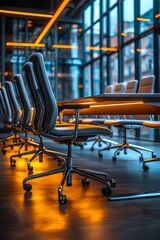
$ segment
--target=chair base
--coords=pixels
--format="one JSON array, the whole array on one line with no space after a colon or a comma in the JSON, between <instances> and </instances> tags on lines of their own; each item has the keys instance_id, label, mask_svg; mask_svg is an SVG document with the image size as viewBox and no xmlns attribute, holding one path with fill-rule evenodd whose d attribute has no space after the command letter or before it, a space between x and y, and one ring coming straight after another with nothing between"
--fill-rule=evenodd
<instances>
[{"instance_id":1,"label":"chair base","mask_svg":"<svg viewBox=\"0 0 160 240\"><path fill-rule=\"evenodd\" d=\"M110 196L112 192L111 187L115 186L116 183L115 180L108 177L108 174L101 172L89 169L84 169L77 167L73 166L72 156L71 151L71 144L69 144L68 147L68 155L66 159L65 160L65 165L59 168L41 173L36 174L26 177L23 181L23 187L26 192L31 191L32 187L32 185L27 183L27 181L37 178L43 177L59 173L63 173L63 176L60 184L58 190L58 200L59 204L65 204L67 200L67 199L66 195L63 195L63 189L65 182L67 186L72 186L72 177L73 173L76 173L80 175L85 177L86 178L82 180L82 184L86 186L89 186L89 178L104 184L106 185L106 187L102 189L102 194L106 196Z\"/></svg>"},{"instance_id":2,"label":"chair base","mask_svg":"<svg viewBox=\"0 0 160 240\"><path fill-rule=\"evenodd\" d=\"M99 150L98 154L99 152L99 156L100 158L104 156L102 154L101 152L103 151L112 149L116 148L118 149L114 152L114 156L112 157L113 161L116 161L117 160L116 156L120 154L120 151L124 150L124 154L127 154L127 149L130 149L140 154L139 160L142 161L143 161L143 154L140 150L146 151L150 152L152 156L152 158L156 157L156 155L155 155L153 150L139 146L134 145L130 144L129 144L124 141L122 144L117 144L113 146L109 146L100 150ZM137 149L141 149L139 150Z\"/></svg>"}]
</instances>

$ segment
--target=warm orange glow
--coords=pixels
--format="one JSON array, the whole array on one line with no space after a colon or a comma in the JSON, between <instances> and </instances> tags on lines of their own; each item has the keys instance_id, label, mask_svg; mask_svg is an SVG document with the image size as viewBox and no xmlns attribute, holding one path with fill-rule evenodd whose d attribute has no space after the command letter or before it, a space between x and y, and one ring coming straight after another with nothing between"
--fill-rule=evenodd
<instances>
[{"instance_id":1,"label":"warm orange glow","mask_svg":"<svg viewBox=\"0 0 160 240\"><path fill-rule=\"evenodd\" d=\"M159 18L160 17L160 13L159 13L155 15L155 18Z\"/></svg>"},{"instance_id":2,"label":"warm orange glow","mask_svg":"<svg viewBox=\"0 0 160 240\"><path fill-rule=\"evenodd\" d=\"M105 51L117 51L117 48L105 47L101 47L100 50Z\"/></svg>"},{"instance_id":3,"label":"warm orange glow","mask_svg":"<svg viewBox=\"0 0 160 240\"><path fill-rule=\"evenodd\" d=\"M137 18L137 21L147 22L151 20L148 18Z\"/></svg>"},{"instance_id":4,"label":"warm orange glow","mask_svg":"<svg viewBox=\"0 0 160 240\"><path fill-rule=\"evenodd\" d=\"M8 72L4 72L4 76L8 76L10 74Z\"/></svg>"},{"instance_id":5,"label":"warm orange glow","mask_svg":"<svg viewBox=\"0 0 160 240\"><path fill-rule=\"evenodd\" d=\"M6 45L7 46L24 47L45 47L45 44L37 44L33 43L19 42L7 42Z\"/></svg>"},{"instance_id":6,"label":"warm orange glow","mask_svg":"<svg viewBox=\"0 0 160 240\"><path fill-rule=\"evenodd\" d=\"M124 32L123 33L122 31L121 36L125 37L129 35L128 34Z\"/></svg>"},{"instance_id":7,"label":"warm orange glow","mask_svg":"<svg viewBox=\"0 0 160 240\"><path fill-rule=\"evenodd\" d=\"M93 105L89 106L92 108L93 108L97 107L95 108L99 107L97 108L102 107L107 107L108 105L108 107L112 106L116 106L131 105L135 105L144 104L144 102L142 101L138 101L140 102L131 102L119 103L107 104Z\"/></svg>"},{"instance_id":8,"label":"warm orange glow","mask_svg":"<svg viewBox=\"0 0 160 240\"><path fill-rule=\"evenodd\" d=\"M37 13L29 12L16 11L4 10L0 9L0 13L9 14L14 15L18 15L27 17L28 16L32 17L45 18L52 18L53 16L54 15L46 14L41 14Z\"/></svg>"},{"instance_id":9,"label":"warm orange glow","mask_svg":"<svg viewBox=\"0 0 160 240\"><path fill-rule=\"evenodd\" d=\"M89 50L97 50L101 51L99 50L104 51L117 51L117 48L105 47L97 47L91 46L87 46L86 49Z\"/></svg>"},{"instance_id":10,"label":"warm orange glow","mask_svg":"<svg viewBox=\"0 0 160 240\"><path fill-rule=\"evenodd\" d=\"M77 46L69 45L63 45L57 44L53 44L52 47L55 48L59 48L64 49L62 48L67 49L77 49Z\"/></svg>"},{"instance_id":11,"label":"warm orange glow","mask_svg":"<svg viewBox=\"0 0 160 240\"><path fill-rule=\"evenodd\" d=\"M58 30L60 30L64 27L60 26L59 25Z\"/></svg>"},{"instance_id":12,"label":"warm orange glow","mask_svg":"<svg viewBox=\"0 0 160 240\"><path fill-rule=\"evenodd\" d=\"M136 51L140 53L144 50L140 48L137 48Z\"/></svg>"},{"instance_id":13,"label":"warm orange glow","mask_svg":"<svg viewBox=\"0 0 160 240\"><path fill-rule=\"evenodd\" d=\"M71 0L64 0L55 13L51 19L45 27L37 39L35 43L37 44L40 43L40 42L49 30L53 24L57 19L62 12L69 2Z\"/></svg>"},{"instance_id":14,"label":"warm orange glow","mask_svg":"<svg viewBox=\"0 0 160 240\"><path fill-rule=\"evenodd\" d=\"M79 27L78 32L82 32L83 30L84 29L80 28Z\"/></svg>"}]
</instances>

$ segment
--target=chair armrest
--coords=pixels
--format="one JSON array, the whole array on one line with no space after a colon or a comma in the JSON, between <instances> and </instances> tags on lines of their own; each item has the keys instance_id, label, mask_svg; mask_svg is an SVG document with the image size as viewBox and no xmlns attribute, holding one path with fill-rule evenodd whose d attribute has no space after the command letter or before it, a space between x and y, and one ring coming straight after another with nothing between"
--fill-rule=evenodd
<instances>
[{"instance_id":1,"label":"chair armrest","mask_svg":"<svg viewBox=\"0 0 160 240\"><path fill-rule=\"evenodd\" d=\"M60 111L59 113L60 121L62 121L63 115L63 110L66 109L71 109L75 111L75 126L74 137L72 141L73 144L75 144L78 136L78 130L79 118L80 110L85 108L89 108L91 106L88 104L77 104L71 103L68 103L64 104L60 106L58 106Z\"/></svg>"},{"instance_id":2,"label":"chair armrest","mask_svg":"<svg viewBox=\"0 0 160 240\"><path fill-rule=\"evenodd\" d=\"M75 110L78 109L76 110L81 109L88 108L91 106L88 104L79 104L69 103L65 103L67 104L59 105L58 104L59 111L61 111L65 109L71 109Z\"/></svg>"}]
</instances>

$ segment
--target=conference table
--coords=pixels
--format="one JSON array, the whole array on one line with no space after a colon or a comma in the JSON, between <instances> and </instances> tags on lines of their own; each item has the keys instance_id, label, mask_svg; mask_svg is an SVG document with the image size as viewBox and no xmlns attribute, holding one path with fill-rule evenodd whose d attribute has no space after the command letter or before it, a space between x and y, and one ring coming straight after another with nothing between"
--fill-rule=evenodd
<instances>
[{"instance_id":1,"label":"conference table","mask_svg":"<svg viewBox=\"0 0 160 240\"><path fill-rule=\"evenodd\" d=\"M109 114L115 115L122 114L120 115L130 114L143 115L147 114L160 115L160 93L156 93L152 94L148 93L116 93L118 94L112 93L103 93L103 94L92 96L73 99L66 100L58 102L58 106L63 116L75 115L75 110L72 110L72 108L79 110L79 114L82 115L92 116L93 115L111 115ZM111 195L108 199L112 201L135 199L153 197L160 197L160 192L158 191L156 192L151 192L136 194L125 195L112 197Z\"/></svg>"},{"instance_id":2,"label":"conference table","mask_svg":"<svg viewBox=\"0 0 160 240\"><path fill-rule=\"evenodd\" d=\"M127 114L137 114L135 115L149 114L160 115L160 93L151 94L145 93L141 94L141 93L134 94L125 93L111 94L113 93L106 94L108 93L103 93L103 94L92 96L73 99L66 100L58 102L58 107L64 109L63 112L64 115L71 115L75 114L74 110L70 109L75 106L77 106L76 107L84 105L84 107L80 110L80 115L106 115L111 114L115 115L122 114L120 115ZM68 107L69 105L69 109L65 109ZM86 108L85 105L86 105L88 106Z\"/></svg>"}]
</instances>

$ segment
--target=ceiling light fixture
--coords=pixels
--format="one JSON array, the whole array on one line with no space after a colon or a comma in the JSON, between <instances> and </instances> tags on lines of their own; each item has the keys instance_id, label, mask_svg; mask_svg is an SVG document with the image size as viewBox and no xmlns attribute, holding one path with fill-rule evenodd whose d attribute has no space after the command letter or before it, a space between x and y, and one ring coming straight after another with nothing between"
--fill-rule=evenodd
<instances>
[{"instance_id":1,"label":"ceiling light fixture","mask_svg":"<svg viewBox=\"0 0 160 240\"><path fill-rule=\"evenodd\" d=\"M159 13L155 15L155 18L159 18L160 17L160 13Z\"/></svg>"},{"instance_id":2,"label":"ceiling light fixture","mask_svg":"<svg viewBox=\"0 0 160 240\"><path fill-rule=\"evenodd\" d=\"M46 14L41 14L37 13L29 12L16 11L4 10L0 9L0 13L4 14L15 15L23 16L27 17L28 16L32 17L45 18L52 18L53 16L54 15Z\"/></svg>"},{"instance_id":3,"label":"ceiling light fixture","mask_svg":"<svg viewBox=\"0 0 160 240\"><path fill-rule=\"evenodd\" d=\"M62 12L69 2L71 0L64 0L57 10L54 14L53 16L43 30L37 39L35 43L36 44L40 43L40 42L49 30L53 24L57 19Z\"/></svg>"},{"instance_id":4,"label":"ceiling light fixture","mask_svg":"<svg viewBox=\"0 0 160 240\"><path fill-rule=\"evenodd\" d=\"M77 46L71 45L65 45L57 44L53 44L52 47L54 48L67 49L77 49Z\"/></svg>"},{"instance_id":5,"label":"ceiling light fixture","mask_svg":"<svg viewBox=\"0 0 160 240\"><path fill-rule=\"evenodd\" d=\"M101 51L99 50L104 51L117 51L117 48L109 47L97 47L91 46L87 46L86 49L89 50L97 50Z\"/></svg>"},{"instance_id":6,"label":"ceiling light fixture","mask_svg":"<svg viewBox=\"0 0 160 240\"><path fill-rule=\"evenodd\" d=\"M41 43L37 44L33 43L19 42L8 42L7 41L6 46L10 46L14 47L12 46L19 47L45 47L45 44L42 43L40 44Z\"/></svg>"},{"instance_id":7,"label":"ceiling light fixture","mask_svg":"<svg viewBox=\"0 0 160 240\"><path fill-rule=\"evenodd\" d=\"M148 22L151 20L148 18L139 18L138 16L137 21Z\"/></svg>"}]
</instances>

